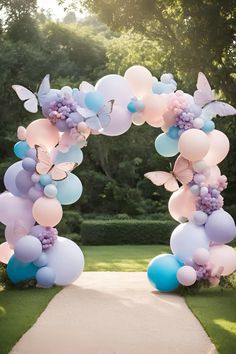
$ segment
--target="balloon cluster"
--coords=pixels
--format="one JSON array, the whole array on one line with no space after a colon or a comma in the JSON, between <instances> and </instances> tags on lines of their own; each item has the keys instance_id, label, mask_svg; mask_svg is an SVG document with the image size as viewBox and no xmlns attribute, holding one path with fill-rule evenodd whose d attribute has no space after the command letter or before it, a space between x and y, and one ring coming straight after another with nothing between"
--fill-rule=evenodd
<instances>
[{"instance_id":1,"label":"balloon cluster","mask_svg":"<svg viewBox=\"0 0 236 354\"><path fill-rule=\"evenodd\" d=\"M50 88L49 75L45 76L36 94L21 85L14 85L13 88L27 110L35 114L40 106L44 117L31 122L26 128L20 126L17 131L18 141L14 147L14 153L20 160L9 167L4 176L5 192L0 195L0 220L6 227L5 232L6 242L0 245L0 262L6 263L8 276L13 283L35 278L39 287L49 287L54 284L63 285L69 284L79 277L83 270L84 260L81 250L74 242L58 235L56 227L63 215L62 205L69 205L77 201L82 193L82 185L80 179L71 171L83 161L82 148L86 146L89 135L118 136L128 131L132 123L136 125L148 124L162 129L163 133L157 137L155 144L156 150L163 156L173 156L180 152L173 173L162 172L158 179L157 185L165 184L166 188L174 192L170 199L169 207L172 217L180 222L187 221L176 228L171 238L171 247L174 255L165 255L157 257L151 264L148 271L149 278L159 290L166 291L173 290L180 283L190 285L197 279L208 279L211 284L216 283L220 275L230 274L236 267L235 251L222 243L229 242L234 237L235 225L230 215L223 211L223 199L220 193L227 187L227 181L216 165L228 154L229 142L224 134L216 130L212 118L215 114L224 115L236 114L234 108L215 99L205 76L201 73L197 90L193 97L179 90L172 74L163 74L159 81L144 67L136 65L129 68L124 75L108 75L100 79L95 86L83 81L78 88L63 87L59 90ZM157 171L149 174L155 183ZM179 189L177 179L184 185Z\"/></svg>"}]
</instances>

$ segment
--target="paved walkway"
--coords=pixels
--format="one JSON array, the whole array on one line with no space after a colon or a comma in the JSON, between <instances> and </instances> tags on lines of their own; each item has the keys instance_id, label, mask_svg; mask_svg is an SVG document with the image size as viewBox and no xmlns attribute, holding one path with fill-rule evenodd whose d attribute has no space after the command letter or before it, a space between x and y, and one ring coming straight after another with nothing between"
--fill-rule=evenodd
<instances>
[{"instance_id":1,"label":"paved walkway","mask_svg":"<svg viewBox=\"0 0 236 354\"><path fill-rule=\"evenodd\" d=\"M190 311L181 297L169 294L163 294L153 291L146 278L146 273L92 272L85 272L78 281L62 290L51 302L32 328L25 334L12 350L11 354L122 354L216 354L216 351L202 327Z\"/></svg>"}]
</instances>

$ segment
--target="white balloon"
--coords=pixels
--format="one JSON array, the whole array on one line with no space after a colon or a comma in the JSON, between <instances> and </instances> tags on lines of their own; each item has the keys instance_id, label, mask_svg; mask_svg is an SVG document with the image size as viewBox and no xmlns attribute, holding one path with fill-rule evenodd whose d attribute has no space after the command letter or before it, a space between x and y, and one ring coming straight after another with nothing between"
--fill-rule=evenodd
<instances>
[{"instance_id":1,"label":"white balloon","mask_svg":"<svg viewBox=\"0 0 236 354\"><path fill-rule=\"evenodd\" d=\"M58 237L56 242L53 247L52 247L47 251L48 261L47 266L53 269L56 275L55 284L63 286L67 285L75 281L81 274L83 270L84 266L84 257L82 252L78 245L69 239L62 237Z\"/></svg>"},{"instance_id":2,"label":"white balloon","mask_svg":"<svg viewBox=\"0 0 236 354\"><path fill-rule=\"evenodd\" d=\"M177 226L172 233L170 241L170 246L173 253L177 258L185 263L191 260L194 253L196 249L200 248L209 249L209 241L206 234L205 230L203 226L198 226L190 222L187 223L184 223Z\"/></svg>"}]
</instances>

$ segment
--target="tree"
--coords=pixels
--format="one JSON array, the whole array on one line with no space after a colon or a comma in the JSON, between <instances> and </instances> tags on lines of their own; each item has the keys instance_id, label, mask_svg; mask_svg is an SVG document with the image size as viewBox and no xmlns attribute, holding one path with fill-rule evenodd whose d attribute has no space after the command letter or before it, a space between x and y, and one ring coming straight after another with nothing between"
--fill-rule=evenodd
<instances>
[{"instance_id":1,"label":"tree","mask_svg":"<svg viewBox=\"0 0 236 354\"><path fill-rule=\"evenodd\" d=\"M74 11L71 11L67 13L63 20L64 23L67 24L73 24L77 22L77 20L76 15Z\"/></svg>"}]
</instances>

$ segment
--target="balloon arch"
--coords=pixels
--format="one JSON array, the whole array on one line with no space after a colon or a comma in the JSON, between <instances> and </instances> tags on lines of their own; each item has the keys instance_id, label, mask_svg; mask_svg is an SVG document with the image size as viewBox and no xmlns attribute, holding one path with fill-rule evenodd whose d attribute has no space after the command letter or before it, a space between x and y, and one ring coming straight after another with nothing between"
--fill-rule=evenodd
<instances>
[{"instance_id":1,"label":"balloon arch","mask_svg":"<svg viewBox=\"0 0 236 354\"><path fill-rule=\"evenodd\" d=\"M167 157L178 155L172 172L160 171L149 172L144 175L158 186L163 186L172 193L169 202L169 210L172 217L180 223L173 232L170 239L172 253L155 257L148 266L148 277L154 287L161 291L173 291L180 285L191 286L197 281L205 281L211 286L218 284L221 276L227 276L236 270L236 251L225 243L232 241L236 232L234 220L223 208L223 198L221 193L227 186L227 177L221 174L218 164L225 158L229 150L229 140L225 134L216 129L212 119L217 115L221 116L234 115L236 111L232 106L217 100L204 74L198 73L197 88L193 96L179 90L172 74L163 74L159 80L144 67L136 65L129 68L123 77L119 75L108 75L102 78L93 86L85 81L80 84L79 89L66 86L60 89L50 89L49 74L43 80L36 95L21 85L14 85L13 88L27 110L35 114L41 106L44 118L33 121L27 128L19 127L17 133L19 141L14 145L14 153L20 160L9 167L4 176L5 192L0 195L0 221L6 226L5 231L6 242L0 245L0 261L7 264L7 274L11 281L16 284L29 279L36 279L38 286L50 288L53 284L66 285L76 280L83 271L84 257L78 245L66 238L59 236L55 227L63 216L62 205L70 205L80 198L82 191L82 185L78 177L71 171L83 161L82 148L86 146L90 134L101 134L109 136L117 136L126 132L132 124L139 125L146 123L163 131L155 140L155 148L160 155Z\"/></svg>"}]
</instances>

